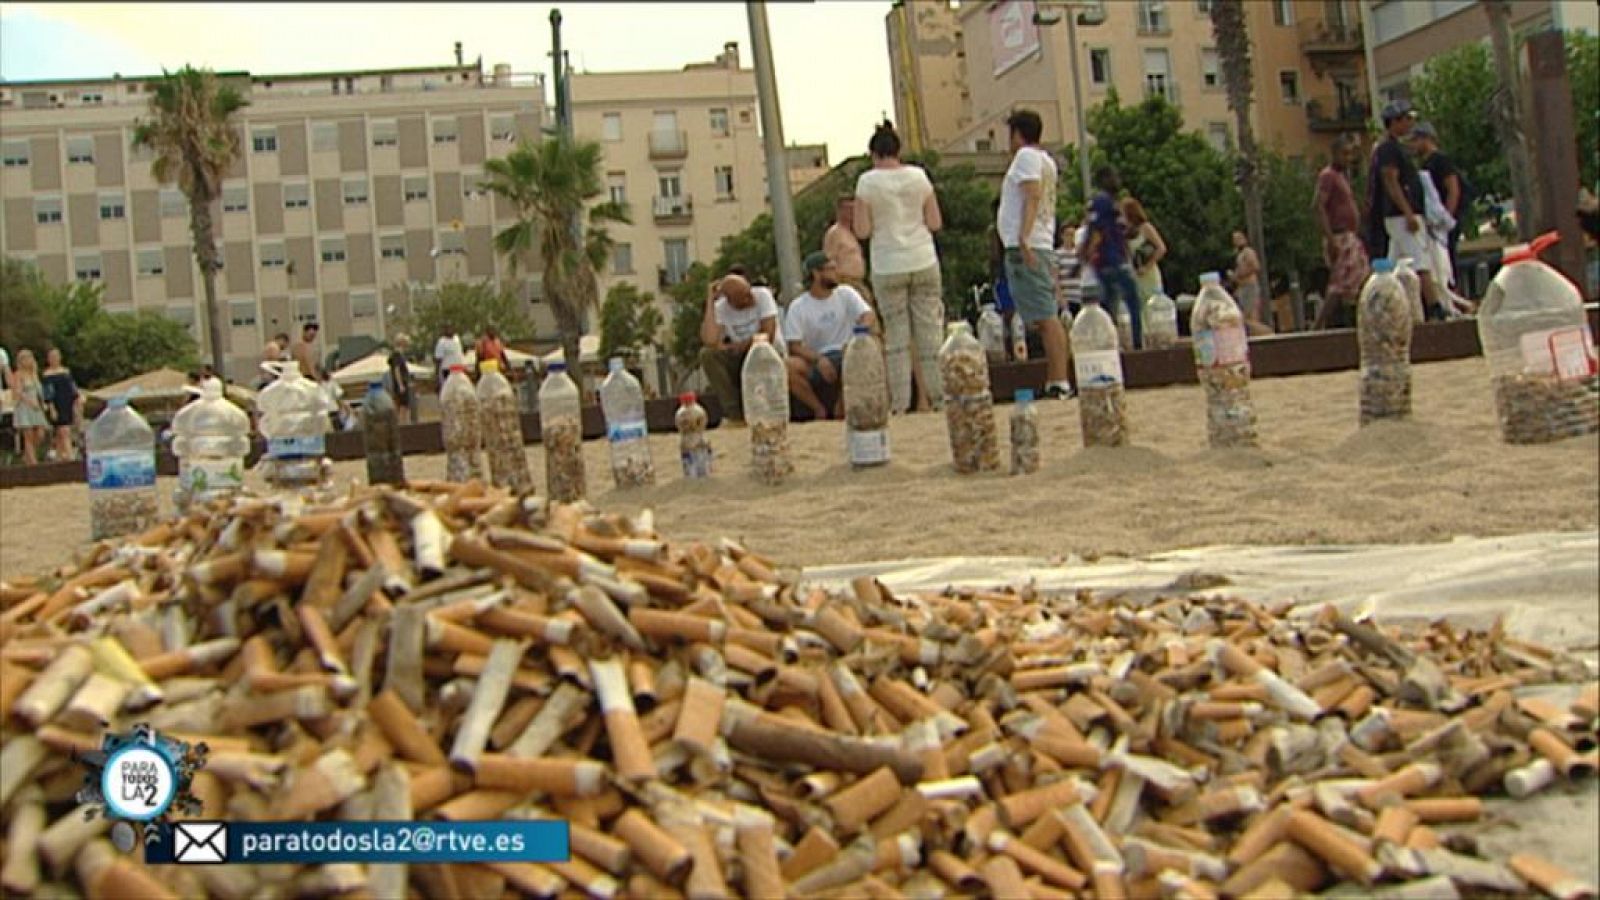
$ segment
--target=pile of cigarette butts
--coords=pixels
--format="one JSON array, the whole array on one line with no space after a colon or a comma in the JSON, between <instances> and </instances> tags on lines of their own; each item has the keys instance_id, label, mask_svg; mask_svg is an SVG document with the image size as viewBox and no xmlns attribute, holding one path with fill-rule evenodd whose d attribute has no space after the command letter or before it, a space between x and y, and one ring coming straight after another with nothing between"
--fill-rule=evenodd
<instances>
[{"instance_id":1,"label":"pile of cigarette butts","mask_svg":"<svg viewBox=\"0 0 1600 900\"><path fill-rule=\"evenodd\" d=\"M717 897L1278 898L1318 891L1429 900L1496 893L1594 897L1593 886L1534 854L1487 860L1456 826L1485 818L1484 795L1528 796L1596 773L1597 684L1585 663L1493 630L1471 633L1440 622L1402 634L1327 608L1298 613L1220 597L1171 595L1045 597L1024 589L897 596L871 578L834 593L803 588L792 574L735 541L668 543L648 512L629 518L468 484L414 482L404 489L358 488L337 499L234 498L83 553L80 563L47 577L0 584L0 777L5 895L91 897ZM139 723L210 751L191 786L205 820L570 820L571 861L547 863L152 866L112 846L110 822L76 801L84 770L71 756ZM1521 696L1528 685L1584 681L1571 706Z\"/></svg>"}]
</instances>

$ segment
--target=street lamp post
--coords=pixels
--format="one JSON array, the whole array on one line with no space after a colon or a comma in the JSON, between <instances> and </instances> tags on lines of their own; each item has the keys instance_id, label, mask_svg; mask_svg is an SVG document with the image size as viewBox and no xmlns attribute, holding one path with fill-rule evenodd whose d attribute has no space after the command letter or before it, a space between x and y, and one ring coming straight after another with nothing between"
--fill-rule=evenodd
<instances>
[{"instance_id":1,"label":"street lamp post","mask_svg":"<svg viewBox=\"0 0 1600 900\"><path fill-rule=\"evenodd\" d=\"M1081 83L1081 71L1079 59L1077 29L1081 16L1080 9L1093 8L1093 4L1068 1L1057 4L1067 12L1066 18L1074 107L1079 166L1084 199L1086 204L1093 193L1088 152L1086 122ZM1036 12L1033 19L1036 25L1052 25L1061 21L1061 17Z\"/></svg>"}]
</instances>

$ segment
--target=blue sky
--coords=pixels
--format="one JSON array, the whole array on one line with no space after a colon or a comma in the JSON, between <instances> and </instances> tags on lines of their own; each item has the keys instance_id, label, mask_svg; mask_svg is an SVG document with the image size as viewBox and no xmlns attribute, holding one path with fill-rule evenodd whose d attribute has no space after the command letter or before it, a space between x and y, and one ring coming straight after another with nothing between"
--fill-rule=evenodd
<instances>
[{"instance_id":1,"label":"blue sky","mask_svg":"<svg viewBox=\"0 0 1600 900\"><path fill-rule=\"evenodd\" d=\"M187 3L51 4L7 2L0 9L0 79L18 80L146 75L188 64L265 73L448 64L454 40L462 40L468 60L481 55L486 66L509 61L515 71L549 71L549 4L430 3L406 4L259 4ZM877 117L893 109L884 18L891 6L884 0L772 4L768 7L786 139L793 143L828 143L833 161L862 152ZM562 4L564 40L579 70L669 69L714 58L726 41L738 41L746 66L752 61L744 3Z\"/></svg>"}]
</instances>

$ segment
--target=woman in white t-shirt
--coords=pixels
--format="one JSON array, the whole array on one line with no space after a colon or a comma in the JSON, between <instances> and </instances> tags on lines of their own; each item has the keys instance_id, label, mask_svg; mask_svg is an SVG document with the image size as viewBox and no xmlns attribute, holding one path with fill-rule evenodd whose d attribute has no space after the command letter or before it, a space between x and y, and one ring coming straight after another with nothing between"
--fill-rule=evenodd
<instances>
[{"instance_id":1,"label":"woman in white t-shirt","mask_svg":"<svg viewBox=\"0 0 1600 900\"><path fill-rule=\"evenodd\" d=\"M870 241L871 281L885 333L887 370L893 411L904 412L910 407L912 374L911 347L916 347L916 366L930 405L936 408L942 403L942 384L936 360L946 318L942 298L942 279L932 234L943 226L935 190L923 168L904 165L899 158L901 142L892 125L886 121L878 127L868 145L874 167L860 176L856 185L853 229L858 238Z\"/></svg>"}]
</instances>

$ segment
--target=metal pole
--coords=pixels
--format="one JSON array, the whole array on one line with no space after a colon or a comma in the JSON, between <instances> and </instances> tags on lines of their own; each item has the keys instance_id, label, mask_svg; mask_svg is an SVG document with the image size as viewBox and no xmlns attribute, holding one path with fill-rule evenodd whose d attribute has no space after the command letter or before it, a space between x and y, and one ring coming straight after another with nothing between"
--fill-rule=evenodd
<instances>
[{"instance_id":1,"label":"metal pole","mask_svg":"<svg viewBox=\"0 0 1600 900\"><path fill-rule=\"evenodd\" d=\"M1369 96L1369 123L1376 121L1381 109L1378 86L1378 74L1375 61L1375 38L1369 0L1356 0L1358 6L1366 71L1366 77Z\"/></svg>"},{"instance_id":2,"label":"metal pole","mask_svg":"<svg viewBox=\"0 0 1600 900\"><path fill-rule=\"evenodd\" d=\"M800 261L797 232L792 203L781 116L764 2L746 2L754 60L761 122L764 139L770 201L779 269L778 299L786 300L796 294L801 286Z\"/></svg>"},{"instance_id":3,"label":"metal pole","mask_svg":"<svg viewBox=\"0 0 1600 900\"><path fill-rule=\"evenodd\" d=\"M1067 32L1069 44L1069 60L1071 67L1071 81L1073 90L1079 163L1085 204L1093 197L1087 139L1084 105L1081 87L1081 71L1078 54L1078 42L1076 28L1077 11L1069 6L1067 13Z\"/></svg>"},{"instance_id":4,"label":"metal pole","mask_svg":"<svg viewBox=\"0 0 1600 900\"><path fill-rule=\"evenodd\" d=\"M562 50L561 33L562 16L559 9L552 9L549 16L552 33L552 65L554 81L553 85L557 128L558 134L564 141L568 138L566 99L564 90L565 80L564 54Z\"/></svg>"}]
</instances>

